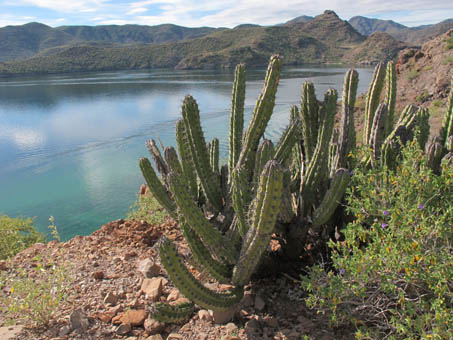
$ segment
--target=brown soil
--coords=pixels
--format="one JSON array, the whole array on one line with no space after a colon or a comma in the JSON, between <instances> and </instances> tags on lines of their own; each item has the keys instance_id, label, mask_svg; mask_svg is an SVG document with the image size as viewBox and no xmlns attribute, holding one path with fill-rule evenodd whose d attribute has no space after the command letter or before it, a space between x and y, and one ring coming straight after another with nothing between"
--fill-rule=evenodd
<instances>
[{"instance_id":1,"label":"brown soil","mask_svg":"<svg viewBox=\"0 0 453 340\"><path fill-rule=\"evenodd\" d=\"M152 302L148 296L141 292L141 285L145 277L138 269L138 263L144 259L152 259L160 266L156 248L159 238L164 235L176 242L179 252L188 259L189 250L175 222L171 219L160 225L151 225L143 221L130 221L118 220L107 224L89 236L78 236L67 242L52 241L47 244L37 244L19 254L6 265L8 275L15 275L16 268L22 268L30 273L36 265L33 260L38 254L43 257L42 262L51 259L60 264L70 264L69 271L73 279L68 288L68 300L60 306L49 326L45 328L25 326L19 335L11 339L19 340L32 339L118 339L139 340L146 339L157 331L143 326L143 320L124 335L118 335L118 325L114 325L115 317L128 310L139 310L147 315ZM159 332L163 339L198 339L202 340L217 339L229 340L248 339L300 339L306 334L312 339L353 339L352 329L336 329L328 326L327 316L319 315L305 307L303 291L299 288L299 284L287 275L280 274L275 277L270 277L252 282L246 289L245 295L231 322L217 325L207 311L199 312L197 307L189 318L180 324L166 324ZM68 328L70 315L76 308L82 308L90 323L86 332L73 331L64 335L64 328ZM227 287L218 284L189 265L190 271L212 289L221 290ZM159 301L170 300L169 294L177 292L169 279L164 285ZM109 293L114 293L119 299L114 305L104 305L104 297ZM0 327L5 325L8 320L6 315L0 314ZM157 275L168 279L166 272L161 268ZM9 294L9 287L3 287L3 294Z\"/></svg>"}]
</instances>

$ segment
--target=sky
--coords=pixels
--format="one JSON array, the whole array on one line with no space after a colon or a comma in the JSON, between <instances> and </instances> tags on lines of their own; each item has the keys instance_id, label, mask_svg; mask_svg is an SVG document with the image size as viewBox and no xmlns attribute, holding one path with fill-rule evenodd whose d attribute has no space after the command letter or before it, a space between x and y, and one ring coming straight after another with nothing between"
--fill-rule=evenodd
<instances>
[{"instance_id":1,"label":"sky","mask_svg":"<svg viewBox=\"0 0 453 340\"><path fill-rule=\"evenodd\" d=\"M272 25L285 22L301 15L317 16L327 9L335 11L342 19L347 20L351 17L357 15L380 19L393 20L407 26L414 26L437 23L448 18L453 18L453 0L418 0L406 1L384 0L284 0L279 1L271 0L149 0L135 1L113 0L0 0L0 27L8 25L19 25L29 22L40 22L50 26L75 25L139 24L144 25L154 25L168 23L191 27L209 26L214 27L233 27L240 24L249 23L263 25Z\"/></svg>"}]
</instances>

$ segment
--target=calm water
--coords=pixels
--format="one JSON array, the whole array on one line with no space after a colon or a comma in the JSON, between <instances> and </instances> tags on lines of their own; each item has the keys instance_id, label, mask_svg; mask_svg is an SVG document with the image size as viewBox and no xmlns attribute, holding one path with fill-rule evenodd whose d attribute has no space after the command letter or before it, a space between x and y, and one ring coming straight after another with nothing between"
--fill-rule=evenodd
<instances>
[{"instance_id":1,"label":"calm water","mask_svg":"<svg viewBox=\"0 0 453 340\"><path fill-rule=\"evenodd\" d=\"M39 230L47 233L48 219L51 214L63 239L90 233L106 222L125 216L129 208L136 198L139 186L143 181L137 164L140 157L147 156L145 140L157 136L167 145L175 145L174 126L180 115L180 107L184 95L192 94L199 104L206 139L212 139L215 135L220 139L222 156L226 157L229 112L233 72L159 70L150 72L122 72L40 77L0 80L0 213L35 217L35 223ZM290 105L299 103L301 84L307 80L314 81L319 99L331 86L341 92L345 68L292 68L288 67L283 70L273 116L265 136L276 140L287 123ZM249 119L258 94L261 90L265 70L249 70L246 92L246 118ZM359 93L366 91L372 75L372 69L360 69Z\"/></svg>"}]
</instances>

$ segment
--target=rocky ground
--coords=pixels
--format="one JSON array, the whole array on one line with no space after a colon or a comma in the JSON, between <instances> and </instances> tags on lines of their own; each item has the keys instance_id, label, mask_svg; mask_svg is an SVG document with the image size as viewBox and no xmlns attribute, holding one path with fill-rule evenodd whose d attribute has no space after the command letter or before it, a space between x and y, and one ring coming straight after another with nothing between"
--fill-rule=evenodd
<instances>
[{"instance_id":1,"label":"rocky ground","mask_svg":"<svg viewBox=\"0 0 453 340\"><path fill-rule=\"evenodd\" d=\"M179 251L190 262L188 247L181 235L175 222L170 219L160 225L151 225L143 221L130 221L118 220L105 225L89 236L78 236L67 242L53 241L47 244L37 244L19 254L11 261L0 266L7 275L16 275L18 267L33 275L37 257L44 264L51 261L64 265L71 280L68 284L67 299L58 309L48 327L33 327L17 320L18 327L0 327L1 340L82 339L174 340L187 339L207 340L212 339L234 340L245 339L302 339L306 335L311 339L353 339L349 329L334 329L328 326L327 318L307 309L303 300L303 294L297 282L284 274L255 281L248 286L241 304L236 310L220 313L195 308L190 318L179 324L163 324L153 319L149 311L154 301L161 301L173 304L186 300L171 283L157 256L157 241L164 235L177 243ZM228 285L220 285L189 265L192 273L212 289L221 290L228 289ZM0 314L0 326L5 326L8 320L6 315ZM10 294L10 287L2 287L2 294Z\"/></svg>"}]
</instances>

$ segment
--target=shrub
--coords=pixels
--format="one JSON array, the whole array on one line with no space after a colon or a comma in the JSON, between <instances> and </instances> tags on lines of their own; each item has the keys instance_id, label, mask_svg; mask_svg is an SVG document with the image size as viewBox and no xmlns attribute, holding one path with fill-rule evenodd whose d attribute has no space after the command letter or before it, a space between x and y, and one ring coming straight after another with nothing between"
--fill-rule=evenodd
<instances>
[{"instance_id":1,"label":"shrub","mask_svg":"<svg viewBox=\"0 0 453 340\"><path fill-rule=\"evenodd\" d=\"M451 339L453 319L451 312L452 305L451 282L453 275L451 220L453 222L453 168L445 168L441 176L434 175L426 165L424 154L413 145L404 149L401 164L394 172L384 167L368 170L360 167L354 174L347 198L348 210L356 219L345 228L345 241L329 243L332 253L332 268L325 268L315 265L309 278L303 278L302 286L310 293L306 301L309 306L319 308L320 312L330 313L332 323L351 323L357 327L356 339Z\"/></svg>"},{"instance_id":2,"label":"shrub","mask_svg":"<svg viewBox=\"0 0 453 340\"><path fill-rule=\"evenodd\" d=\"M447 42L446 49L448 50L453 49L453 36L451 36L445 41Z\"/></svg>"},{"instance_id":3,"label":"shrub","mask_svg":"<svg viewBox=\"0 0 453 340\"><path fill-rule=\"evenodd\" d=\"M12 218L6 215L2 215L0 218L0 232L1 236L0 241L0 260L8 259L24 249L37 242L44 242L44 236L36 230L33 224L33 220L30 218L26 218L22 217Z\"/></svg>"},{"instance_id":4,"label":"shrub","mask_svg":"<svg viewBox=\"0 0 453 340\"><path fill-rule=\"evenodd\" d=\"M127 214L127 218L130 219L145 220L151 224L160 224L164 222L170 215L161 206L156 200L152 194L148 192L147 194L143 195L138 195L138 198L130 208Z\"/></svg>"},{"instance_id":5,"label":"shrub","mask_svg":"<svg viewBox=\"0 0 453 340\"><path fill-rule=\"evenodd\" d=\"M409 72L406 76L409 81L411 81L418 77L419 73L417 70L413 69L414 70L410 70Z\"/></svg>"},{"instance_id":6,"label":"shrub","mask_svg":"<svg viewBox=\"0 0 453 340\"><path fill-rule=\"evenodd\" d=\"M453 63L453 56L446 56L442 63L445 65Z\"/></svg>"},{"instance_id":7,"label":"shrub","mask_svg":"<svg viewBox=\"0 0 453 340\"><path fill-rule=\"evenodd\" d=\"M2 273L0 276L0 288L7 293L0 297L0 309L10 321L15 323L18 319L26 322L26 323L38 326L48 326L51 320L61 303L67 299L70 292L67 288L70 279L69 268L63 265L58 265L52 262L44 261L40 255L32 259L35 263L32 269L26 270L21 268L16 271L8 273Z\"/></svg>"}]
</instances>

